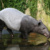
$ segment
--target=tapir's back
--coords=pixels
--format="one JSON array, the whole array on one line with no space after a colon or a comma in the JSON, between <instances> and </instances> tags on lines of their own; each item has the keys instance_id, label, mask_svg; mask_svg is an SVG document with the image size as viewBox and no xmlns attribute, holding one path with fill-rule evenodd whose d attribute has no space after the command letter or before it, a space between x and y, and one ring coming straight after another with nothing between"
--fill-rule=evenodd
<instances>
[{"instance_id":1,"label":"tapir's back","mask_svg":"<svg viewBox=\"0 0 50 50\"><path fill-rule=\"evenodd\" d=\"M10 29L19 30L21 21L22 19L25 15L25 14L21 12L16 9L12 8L7 8L0 11L0 19L3 20Z\"/></svg>"}]
</instances>

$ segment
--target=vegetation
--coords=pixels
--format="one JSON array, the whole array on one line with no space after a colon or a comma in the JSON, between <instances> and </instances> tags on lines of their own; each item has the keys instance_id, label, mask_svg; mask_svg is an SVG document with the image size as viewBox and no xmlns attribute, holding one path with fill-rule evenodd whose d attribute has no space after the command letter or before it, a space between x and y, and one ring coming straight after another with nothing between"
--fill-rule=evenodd
<instances>
[{"instance_id":1,"label":"vegetation","mask_svg":"<svg viewBox=\"0 0 50 50\"><path fill-rule=\"evenodd\" d=\"M23 12L26 12L24 11L28 8L30 8L31 16L34 16L32 17L36 16L37 8L37 0L29 0L27 3L27 0L5 0L7 1L3 0L2 1L4 5L4 8L10 7L16 8L17 9ZM2 7L2 3L0 3L0 10L3 9Z\"/></svg>"},{"instance_id":2,"label":"vegetation","mask_svg":"<svg viewBox=\"0 0 50 50\"><path fill-rule=\"evenodd\" d=\"M50 15L50 0L44 0L44 8L46 12L46 14Z\"/></svg>"},{"instance_id":3,"label":"vegetation","mask_svg":"<svg viewBox=\"0 0 50 50\"><path fill-rule=\"evenodd\" d=\"M7 1L3 0L0 0L1 1L0 4L0 10L3 9L2 5L3 6L2 4L4 4L4 7L5 8L10 7L12 7L18 9L23 12L25 12L25 10L29 7L30 8L31 16L35 17L37 12L37 1L39 0L5 0ZM46 13L50 15L50 12L46 10L49 9L50 11L50 0L43 0L44 2L44 6L45 4L44 8L46 12Z\"/></svg>"}]
</instances>

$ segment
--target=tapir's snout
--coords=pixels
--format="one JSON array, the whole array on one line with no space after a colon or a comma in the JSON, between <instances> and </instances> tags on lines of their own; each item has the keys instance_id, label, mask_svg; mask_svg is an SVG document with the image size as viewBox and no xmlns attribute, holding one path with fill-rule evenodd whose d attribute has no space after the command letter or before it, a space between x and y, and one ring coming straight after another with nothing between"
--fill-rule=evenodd
<instances>
[{"instance_id":1,"label":"tapir's snout","mask_svg":"<svg viewBox=\"0 0 50 50\"><path fill-rule=\"evenodd\" d=\"M44 33L44 37L45 35L48 39L49 38L49 34Z\"/></svg>"},{"instance_id":2,"label":"tapir's snout","mask_svg":"<svg viewBox=\"0 0 50 50\"><path fill-rule=\"evenodd\" d=\"M45 35L48 39L49 37L49 32L47 28L42 30L44 37Z\"/></svg>"},{"instance_id":3,"label":"tapir's snout","mask_svg":"<svg viewBox=\"0 0 50 50\"><path fill-rule=\"evenodd\" d=\"M44 37L45 35L48 39L49 37L49 33L48 29L45 33L44 31Z\"/></svg>"}]
</instances>

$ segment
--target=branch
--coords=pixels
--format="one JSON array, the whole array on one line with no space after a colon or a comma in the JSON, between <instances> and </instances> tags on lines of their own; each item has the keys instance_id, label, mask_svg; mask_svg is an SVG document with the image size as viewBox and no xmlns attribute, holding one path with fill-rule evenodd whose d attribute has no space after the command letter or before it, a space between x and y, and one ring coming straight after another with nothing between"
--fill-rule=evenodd
<instances>
[{"instance_id":1,"label":"branch","mask_svg":"<svg viewBox=\"0 0 50 50\"><path fill-rule=\"evenodd\" d=\"M2 8L4 8L4 4L2 0L1 0Z\"/></svg>"}]
</instances>

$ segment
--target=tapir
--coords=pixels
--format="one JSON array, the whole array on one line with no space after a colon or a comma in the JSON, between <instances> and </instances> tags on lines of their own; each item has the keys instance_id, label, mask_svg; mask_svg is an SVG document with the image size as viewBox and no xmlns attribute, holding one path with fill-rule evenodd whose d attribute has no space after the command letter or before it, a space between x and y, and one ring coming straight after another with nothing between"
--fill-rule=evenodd
<instances>
[{"instance_id":1,"label":"tapir","mask_svg":"<svg viewBox=\"0 0 50 50\"><path fill-rule=\"evenodd\" d=\"M3 28L3 27L7 27L7 29L10 33L11 34L12 34L12 30L20 31L21 32L21 36L19 37L27 39L30 32L34 32L42 34L46 36L47 37L49 37L49 32L47 28L43 23L41 20L37 20L35 19L31 16L27 15L23 13L17 9L13 8L6 8L0 11L0 35L1 37L1 32Z\"/></svg>"}]
</instances>

